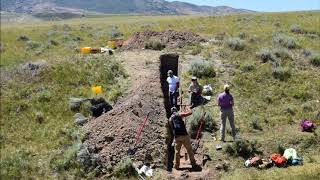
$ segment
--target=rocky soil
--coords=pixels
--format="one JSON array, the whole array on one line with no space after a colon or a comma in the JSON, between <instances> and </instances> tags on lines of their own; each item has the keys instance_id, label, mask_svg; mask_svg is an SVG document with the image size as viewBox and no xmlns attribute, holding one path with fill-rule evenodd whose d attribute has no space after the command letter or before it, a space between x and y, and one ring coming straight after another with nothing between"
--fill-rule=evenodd
<instances>
[{"instance_id":1,"label":"rocky soil","mask_svg":"<svg viewBox=\"0 0 320 180\"><path fill-rule=\"evenodd\" d=\"M190 32L180 32L172 30L168 30L160 32L148 30L147 30L143 32L138 32L136 33L129 39L124 43L124 48L127 49L141 49L145 47L145 43L149 42L150 41L155 41L159 42L167 48L171 49L172 48L181 48L189 44L195 43L206 42L207 40L200 36L194 33Z\"/></svg>"},{"instance_id":2,"label":"rocky soil","mask_svg":"<svg viewBox=\"0 0 320 180\"><path fill-rule=\"evenodd\" d=\"M96 119L94 119L84 126L86 133L86 139L83 144L83 148L86 148L90 154L95 154L99 155L102 164L105 168L109 165L114 165L127 157L133 158L135 162L150 162L156 165L162 165L165 153L165 126L167 121L163 101L163 97L160 85L160 76L158 67L159 67L158 63L150 64L147 69L143 58L139 60L134 59L136 55L125 53L127 55L121 55L128 59L124 62L130 64L131 61L136 64L128 69L129 73L133 71L133 67L138 67L134 71L139 71L139 73L132 74L132 80L129 92L116 103L113 110L102 116ZM137 132L146 117L149 112L148 119L141 136L141 142L135 145ZM128 150L136 148L135 154L131 156L128 154ZM156 61L155 57L151 61ZM147 55L141 57L148 57Z\"/></svg>"}]
</instances>

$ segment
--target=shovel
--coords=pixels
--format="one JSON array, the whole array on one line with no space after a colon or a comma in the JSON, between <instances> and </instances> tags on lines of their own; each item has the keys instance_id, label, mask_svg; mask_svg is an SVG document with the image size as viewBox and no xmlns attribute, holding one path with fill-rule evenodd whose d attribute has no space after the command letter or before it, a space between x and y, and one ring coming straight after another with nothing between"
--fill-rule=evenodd
<instances>
[{"instance_id":1,"label":"shovel","mask_svg":"<svg viewBox=\"0 0 320 180\"><path fill-rule=\"evenodd\" d=\"M133 146L132 148L131 146L127 152L129 155L134 155L137 149L136 145L137 146L140 143L141 139L141 135L145 125L148 120L150 112L149 112L144 120L140 126L137 132L136 140L134 145Z\"/></svg>"},{"instance_id":2,"label":"shovel","mask_svg":"<svg viewBox=\"0 0 320 180\"><path fill-rule=\"evenodd\" d=\"M206 111L203 116L201 118L200 122L201 122L197 132L196 140L193 144L192 142L192 148L194 153L196 152L199 147L200 139L200 135L205 123L204 118L206 114Z\"/></svg>"}]
</instances>

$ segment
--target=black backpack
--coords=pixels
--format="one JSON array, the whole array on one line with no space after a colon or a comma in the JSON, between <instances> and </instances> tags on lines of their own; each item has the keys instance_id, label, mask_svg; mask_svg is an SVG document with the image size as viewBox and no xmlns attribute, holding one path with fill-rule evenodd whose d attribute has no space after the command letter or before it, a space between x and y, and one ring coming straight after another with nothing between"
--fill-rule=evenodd
<instances>
[{"instance_id":1,"label":"black backpack","mask_svg":"<svg viewBox=\"0 0 320 180\"><path fill-rule=\"evenodd\" d=\"M90 100L90 101L92 105L90 108L90 110L92 114L93 117L98 117L102 115L102 114L107 112L113 109L111 105L102 98L100 98L97 100L94 99Z\"/></svg>"}]
</instances>

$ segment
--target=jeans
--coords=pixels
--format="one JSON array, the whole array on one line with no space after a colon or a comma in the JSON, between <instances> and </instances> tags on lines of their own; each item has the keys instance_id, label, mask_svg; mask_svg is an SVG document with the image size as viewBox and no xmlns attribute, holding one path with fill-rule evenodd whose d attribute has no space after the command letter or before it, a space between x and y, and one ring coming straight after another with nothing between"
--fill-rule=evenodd
<instances>
[{"instance_id":1,"label":"jeans","mask_svg":"<svg viewBox=\"0 0 320 180\"><path fill-rule=\"evenodd\" d=\"M236 133L234 121L234 114L233 109L221 109L220 118L221 116L221 125L220 130L221 138L219 139L224 140L225 140L225 133L226 121L228 117L229 121L232 132L233 139L235 140L236 136Z\"/></svg>"},{"instance_id":2,"label":"jeans","mask_svg":"<svg viewBox=\"0 0 320 180\"><path fill-rule=\"evenodd\" d=\"M178 108L177 102L178 94L177 92L169 92L169 95L171 108L174 107Z\"/></svg>"}]
</instances>

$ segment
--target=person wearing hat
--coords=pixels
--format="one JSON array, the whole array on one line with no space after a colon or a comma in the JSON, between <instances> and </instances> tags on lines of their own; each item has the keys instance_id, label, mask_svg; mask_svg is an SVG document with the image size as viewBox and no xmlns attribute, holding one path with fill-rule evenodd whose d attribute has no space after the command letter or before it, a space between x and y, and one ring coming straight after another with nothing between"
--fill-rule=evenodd
<instances>
[{"instance_id":1,"label":"person wearing hat","mask_svg":"<svg viewBox=\"0 0 320 180\"><path fill-rule=\"evenodd\" d=\"M193 108L201 104L203 99L201 95L202 93L203 87L198 83L197 78L198 77L192 77L191 79L191 83L188 89L188 91L190 94L190 104L191 108Z\"/></svg>"},{"instance_id":2,"label":"person wearing hat","mask_svg":"<svg viewBox=\"0 0 320 180\"><path fill-rule=\"evenodd\" d=\"M179 170L180 162L180 152L182 145L185 147L190 158L190 161L193 169L200 169L199 165L196 164L196 159L195 161L193 150L192 151L191 139L187 132L185 124L182 118L190 116L192 114L192 110L191 109L187 112L178 112L178 108L174 107L170 109L172 114L169 120L169 127L171 131L171 134L174 139L173 140L172 146L175 146L175 169Z\"/></svg>"},{"instance_id":3,"label":"person wearing hat","mask_svg":"<svg viewBox=\"0 0 320 180\"><path fill-rule=\"evenodd\" d=\"M236 133L234 121L234 114L233 110L234 102L233 97L230 93L230 87L227 83L225 86L224 84L224 92L219 94L217 98L218 105L220 106L220 116L221 120L220 135L221 135L220 140L224 142L225 142L225 132L226 122L227 118L228 118L232 132L233 139L235 140L236 136Z\"/></svg>"},{"instance_id":4,"label":"person wearing hat","mask_svg":"<svg viewBox=\"0 0 320 180\"><path fill-rule=\"evenodd\" d=\"M177 99L179 95L179 79L178 77L174 75L172 70L169 70L167 73L168 77L167 80L169 87L169 99L171 107L177 107L178 109L177 100Z\"/></svg>"}]
</instances>

